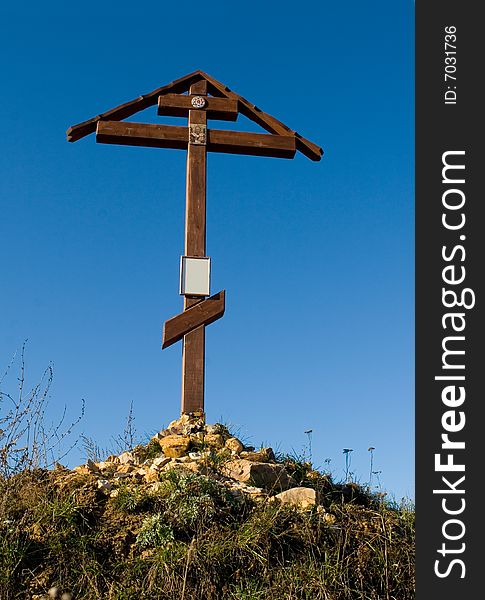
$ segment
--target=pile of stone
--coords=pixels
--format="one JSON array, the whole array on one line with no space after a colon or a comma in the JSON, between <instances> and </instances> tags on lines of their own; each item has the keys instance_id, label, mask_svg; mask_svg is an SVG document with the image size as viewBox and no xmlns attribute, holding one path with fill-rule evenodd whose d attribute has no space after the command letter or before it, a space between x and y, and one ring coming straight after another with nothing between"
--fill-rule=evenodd
<instances>
[{"instance_id":1,"label":"pile of stone","mask_svg":"<svg viewBox=\"0 0 485 600\"><path fill-rule=\"evenodd\" d=\"M183 415L154 436L147 447L138 446L117 456L110 456L100 463L88 460L86 464L76 467L74 472L96 476L98 488L104 493L112 497L116 496L121 482L133 481L155 488L162 472L174 469L179 469L209 475L216 478L236 496L248 496L256 500L268 499L285 503L304 509L319 503L314 489L308 488L296 487L296 483L286 470L284 465L276 462L272 448L262 448L256 451L254 447L245 446L238 438L231 436L226 427L220 424L206 424L202 413L192 413ZM150 459L145 457L150 447Z\"/></svg>"}]
</instances>

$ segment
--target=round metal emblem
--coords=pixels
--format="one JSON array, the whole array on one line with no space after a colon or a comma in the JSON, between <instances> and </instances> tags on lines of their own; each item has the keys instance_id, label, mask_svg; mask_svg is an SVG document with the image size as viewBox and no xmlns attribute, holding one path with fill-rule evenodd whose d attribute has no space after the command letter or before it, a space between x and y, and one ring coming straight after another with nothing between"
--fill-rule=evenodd
<instances>
[{"instance_id":1,"label":"round metal emblem","mask_svg":"<svg viewBox=\"0 0 485 600\"><path fill-rule=\"evenodd\" d=\"M192 98L191 103L194 108L198 109L202 108L206 106L206 101L204 97L198 96L194 96L196 97Z\"/></svg>"}]
</instances>

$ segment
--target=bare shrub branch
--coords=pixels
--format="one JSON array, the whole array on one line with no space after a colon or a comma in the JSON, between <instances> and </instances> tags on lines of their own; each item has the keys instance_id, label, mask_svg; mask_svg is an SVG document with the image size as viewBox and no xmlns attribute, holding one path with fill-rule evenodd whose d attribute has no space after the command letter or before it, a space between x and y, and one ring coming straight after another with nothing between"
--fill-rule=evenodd
<instances>
[{"instance_id":1,"label":"bare shrub branch","mask_svg":"<svg viewBox=\"0 0 485 600\"><path fill-rule=\"evenodd\" d=\"M20 351L15 353L0 380L0 476L8 478L24 470L40 467L49 468L66 456L77 444L77 440L66 450L62 452L62 444L84 415L84 400L82 403L80 415L63 430L66 413L66 406L60 420L55 424L46 425L46 410L48 403L48 396L53 380L53 369L51 364L46 368L37 384L29 390L26 385L25 350L27 345L25 340ZM2 389L13 367L18 360L18 390L15 396Z\"/></svg>"}]
</instances>

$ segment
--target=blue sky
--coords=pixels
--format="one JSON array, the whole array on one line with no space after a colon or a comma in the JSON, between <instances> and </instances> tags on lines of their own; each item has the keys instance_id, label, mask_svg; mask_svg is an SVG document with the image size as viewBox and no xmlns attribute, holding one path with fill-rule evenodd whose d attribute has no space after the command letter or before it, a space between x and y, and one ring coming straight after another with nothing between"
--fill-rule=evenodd
<instances>
[{"instance_id":1,"label":"blue sky","mask_svg":"<svg viewBox=\"0 0 485 600\"><path fill-rule=\"evenodd\" d=\"M138 432L154 433L179 415L181 344L160 351L162 322L182 310L178 290L179 257L183 253L185 151L121 147L96 144L93 135L71 145L64 140L66 128L200 68L324 148L323 161L315 164L299 153L294 160L210 154L208 164L207 251L212 260L212 291L226 289L226 315L207 329L206 409L209 423L221 419L235 425L255 446L265 442L277 450L301 453L308 440L304 432L311 428L313 460L322 467L326 458L337 479L344 476L343 448L353 448L351 469L362 483L369 479L369 446L375 446L374 464L384 488L397 498L414 494L414 353L413 2L345 2L305 2L296 7L275 2L236 4L218 3L84 3L81 7L27 2L1 9L2 114L0 202L0 367L4 366L27 337L27 380L34 385L49 362L55 366L48 418L55 419L65 406L73 419L85 398L86 414L79 429L105 447L122 429L132 401ZM135 118L160 123L154 108ZM75 449L67 462L73 465L82 459ZM12 375L4 386L15 387Z\"/></svg>"}]
</instances>

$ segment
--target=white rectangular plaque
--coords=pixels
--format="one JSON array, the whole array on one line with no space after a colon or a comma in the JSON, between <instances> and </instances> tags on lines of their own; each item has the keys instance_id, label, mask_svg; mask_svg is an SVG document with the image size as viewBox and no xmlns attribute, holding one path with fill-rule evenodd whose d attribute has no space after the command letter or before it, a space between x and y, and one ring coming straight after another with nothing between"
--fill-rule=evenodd
<instances>
[{"instance_id":1,"label":"white rectangular plaque","mask_svg":"<svg viewBox=\"0 0 485 600\"><path fill-rule=\"evenodd\" d=\"M210 257L196 257L182 256L180 264L180 294L190 296L210 296Z\"/></svg>"}]
</instances>

